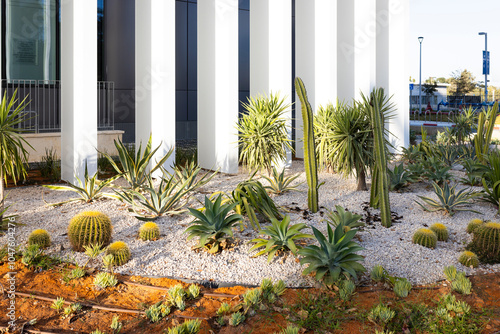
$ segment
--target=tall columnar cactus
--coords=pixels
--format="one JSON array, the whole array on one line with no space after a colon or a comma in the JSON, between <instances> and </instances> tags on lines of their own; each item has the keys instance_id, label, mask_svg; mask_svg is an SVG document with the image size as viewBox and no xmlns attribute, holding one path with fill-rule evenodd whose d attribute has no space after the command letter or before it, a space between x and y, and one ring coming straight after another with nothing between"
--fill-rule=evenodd
<instances>
[{"instance_id":1,"label":"tall columnar cactus","mask_svg":"<svg viewBox=\"0 0 500 334\"><path fill-rule=\"evenodd\" d=\"M373 206L379 207L381 211L380 215L382 225L389 228L392 224L389 197L389 183L387 171L386 146L384 135L385 124L382 118L382 108L384 101L384 90L380 88L374 90L371 95L369 108L374 140L374 161L370 204Z\"/></svg>"},{"instance_id":2,"label":"tall columnar cactus","mask_svg":"<svg viewBox=\"0 0 500 334\"><path fill-rule=\"evenodd\" d=\"M107 256L109 254L113 255L112 264L116 266L120 266L124 264L130 260L131 254L129 248L125 242L121 241L116 241L109 246L106 252Z\"/></svg>"},{"instance_id":3,"label":"tall columnar cactus","mask_svg":"<svg viewBox=\"0 0 500 334\"><path fill-rule=\"evenodd\" d=\"M313 127L313 112L307 97L307 93L303 81L297 76L295 83L296 91L300 100L303 123L304 143L304 166L305 168L308 186L308 208L314 213L318 211L318 178L315 143Z\"/></svg>"},{"instance_id":4,"label":"tall columnar cactus","mask_svg":"<svg viewBox=\"0 0 500 334\"><path fill-rule=\"evenodd\" d=\"M111 221L107 215L97 211L85 211L78 214L71 219L68 229L68 238L74 250L80 252L85 250L83 246L88 246L98 244L102 246L107 246L111 239L112 228Z\"/></svg>"},{"instance_id":5,"label":"tall columnar cactus","mask_svg":"<svg viewBox=\"0 0 500 334\"><path fill-rule=\"evenodd\" d=\"M41 248L45 248L49 247L51 243L50 236L46 230L40 229L35 229L29 236L28 241L28 245L31 245L36 244Z\"/></svg>"},{"instance_id":6,"label":"tall columnar cactus","mask_svg":"<svg viewBox=\"0 0 500 334\"><path fill-rule=\"evenodd\" d=\"M490 263L500 263L500 223L494 222L486 222L478 227L474 232L473 237L472 243L470 248L476 252L479 257L483 262Z\"/></svg>"},{"instance_id":7,"label":"tall columnar cactus","mask_svg":"<svg viewBox=\"0 0 500 334\"><path fill-rule=\"evenodd\" d=\"M498 102L496 102L493 107L488 109L487 112L480 112L478 119L478 126L477 133L474 138L474 143L477 157L481 163L486 163L486 157L489 151L489 147L498 111Z\"/></svg>"}]
</instances>

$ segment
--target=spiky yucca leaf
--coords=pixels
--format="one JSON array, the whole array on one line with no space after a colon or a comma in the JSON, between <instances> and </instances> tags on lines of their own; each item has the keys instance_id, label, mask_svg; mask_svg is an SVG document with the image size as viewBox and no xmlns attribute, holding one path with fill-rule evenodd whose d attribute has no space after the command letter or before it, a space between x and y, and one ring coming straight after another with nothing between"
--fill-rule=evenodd
<instances>
[{"instance_id":1,"label":"spiky yucca leaf","mask_svg":"<svg viewBox=\"0 0 500 334\"><path fill-rule=\"evenodd\" d=\"M480 212L463 207L471 204L470 200L479 195L465 188L456 193L456 185L450 188L447 182L442 189L436 182L431 182L435 193L438 198L438 201L428 197L417 196L425 202L429 207L424 206L421 202L414 201L426 211L433 212L443 210L451 216L453 216L456 211L468 211L481 214Z\"/></svg>"},{"instance_id":2,"label":"spiky yucca leaf","mask_svg":"<svg viewBox=\"0 0 500 334\"><path fill-rule=\"evenodd\" d=\"M226 239L226 235L233 236L232 227L244 218L239 214L233 214L228 216L229 212L234 209L237 203L221 205L222 197L220 194L213 203L208 197L205 196L205 212L203 213L197 210L190 208L189 209L190 214L196 218L186 230L184 233L188 234L187 241L195 237L199 237L197 248L205 247L211 253L215 253L219 251L219 245L222 240Z\"/></svg>"},{"instance_id":3,"label":"spiky yucca leaf","mask_svg":"<svg viewBox=\"0 0 500 334\"><path fill-rule=\"evenodd\" d=\"M341 274L347 277L352 276L357 279L357 272L362 272L366 270L358 261L363 261L363 257L354 253L364 249L355 242L351 240L357 232L356 228L345 233L342 226L337 226L334 231L328 224L328 235L326 238L318 229L311 227L320 246L312 245L306 246L297 252L304 257L300 261L301 264L310 264L303 272L303 276L314 272L316 280L323 281L325 285L331 285L341 277Z\"/></svg>"},{"instance_id":4,"label":"spiky yucca leaf","mask_svg":"<svg viewBox=\"0 0 500 334\"><path fill-rule=\"evenodd\" d=\"M268 181L270 185L263 188L267 189L270 193L278 194L279 195L284 193L288 191L300 191L294 186L289 186L293 181L300 176L299 174L287 177L285 177L285 168L283 168L282 172L278 174L277 168L273 166L272 174L272 178L268 177L264 175L262 177Z\"/></svg>"},{"instance_id":5,"label":"spiky yucca leaf","mask_svg":"<svg viewBox=\"0 0 500 334\"><path fill-rule=\"evenodd\" d=\"M313 235L301 233L299 232L308 226L302 223L301 223L290 226L290 216L286 216L281 222L275 219L271 220L271 225L260 232L270 237L269 239L257 238L250 241L256 244L249 250L252 251L261 247L265 247L264 249L259 251L255 256L259 256L268 253L268 263L271 262L277 251L290 251L295 255L299 247L295 245L295 240L301 238L311 238Z\"/></svg>"}]
</instances>

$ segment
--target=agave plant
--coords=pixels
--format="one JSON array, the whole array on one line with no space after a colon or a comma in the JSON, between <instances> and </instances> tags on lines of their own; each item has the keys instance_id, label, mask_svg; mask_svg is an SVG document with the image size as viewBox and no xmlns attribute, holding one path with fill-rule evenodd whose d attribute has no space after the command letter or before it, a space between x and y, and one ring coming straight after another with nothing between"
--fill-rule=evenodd
<instances>
[{"instance_id":1,"label":"agave plant","mask_svg":"<svg viewBox=\"0 0 500 334\"><path fill-rule=\"evenodd\" d=\"M490 188L485 180L485 179L482 180L483 188L483 192L481 195L481 199L486 202L488 202L494 205L498 208L498 213L500 213L500 181L498 181Z\"/></svg>"},{"instance_id":2,"label":"agave plant","mask_svg":"<svg viewBox=\"0 0 500 334\"><path fill-rule=\"evenodd\" d=\"M345 231L353 228L360 227L365 225L364 223L359 221L362 217L361 215L351 213L343 208L342 206L336 205L336 212L328 211L327 216L327 221L336 227L342 225Z\"/></svg>"},{"instance_id":3,"label":"agave plant","mask_svg":"<svg viewBox=\"0 0 500 334\"><path fill-rule=\"evenodd\" d=\"M118 156L121 165L121 169L111 156L104 152L99 152L105 157L106 157L117 173L125 178L129 184L132 190L137 191L145 184L147 183L149 175L162 167L162 166L174 151L172 149L167 152L165 156L158 161L149 169L150 164L155 154L161 146L161 144L152 151L152 136L150 136L143 153L142 150L142 142L135 155L120 141L113 141L118 152Z\"/></svg>"},{"instance_id":4,"label":"agave plant","mask_svg":"<svg viewBox=\"0 0 500 334\"><path fill-rule=\"evenodd\" d=\"M144 221L151 221L161 216L168 214L177 214L182 212L182 208L186 203L188 198L184 197L190 192L186 184L189 180L183 183L173 176L167 180L162 178L158 186L154 186L152 177L149 174L146 178L148 186L142 186L142 192L131 189L119 192L115 191L118 198L131 206L128 210L138 219Z\"/></svg>"},{"instance_id":5,"label":"agave plant","mask_svg":"<svg viewBox=\"0 0 500 334\"><path fill-rule=\"evenodd\" d=\"M416 145L412 145L407 148L403 147L402 148L402 153L403 157L402 158L406 161L411 164L422 160L423 154Z\"/></svg>"},{"instance_id":6,"label":"agave plant","mask_svg":"<svg viewBox=\"0 0 500 334\"><path fill-rule=\"evenodd\" d=\"M402 161L400 164L395 166L393 170L387 169L390 183L390 191L397 191L407 186L411 183L418 181L418 177L413 173L405 169Z\"/></svg>"},{"instance_id":7,"label":"agave plant","mask_svg":"<svg viewBox=\"0 0 500 334\"><path fill-rule=\"evenodd\" d=\"M259 256L268 253L268 263L271 262L277 251L291 251L294 256L300 247L295 245L295 240L302 238L312 238L312 235L299 232L308 226L302 223L301 223L290 226L290 216L285 216L283 220L279 222L276 218L271 220L272 225L261 231L264 234L270 237L269 239L258 238L251 240L255 245L249 249L251 251L265 246L265 249L259 251L255 256Z\"/></svg>"},{"instance_id":8,"label":"agave plant","mask_svg":"<svg viewBox=\"0 0 500 334\"><path fill-rule=\"evenodd\" d=\"M320 231L313 227L311 227L320 246L312 245L307 246L298 251L298 254L304 257L300 261L301 265L308 264L308 267L303 271L303 275L314 273L317 280L322 281L325 285L330 286L340 279L343 274L347 279L351 276L357 279L357 272L362 272L366 269L358 262L363 260L363 257L355 253L363 249L355 242L351 240L357 232L356 228L345 233L342 225L337 226L334 231L328 224L328 234L326 238Z\"/></svg>"},{"instance_id":9,"label":"agave plant","mask_svg":"<svg viewBox=\"0 0 500 334\"><path fill-rule=\"evenodd\" d=\"M207 173L198 179L198 176L201 171L201 167L193 160L192 160L184 165L178 165L174 167L172 174L168 173L165 169L161 167L163 174L163 178L168 180L173 177L178 180L180 184L184 185L186 190L190 191L194 191L198 189L206 184L211 181L213 177L217 174L217 171L211 173Z\"/></svg>"},{"instance_id":10,"label":"agave plant","mask_svg":"<svg viewBox=\"0 0 500 334\"><path fill-rule=\"evenodd\" d=\"M216 253L221 250L221 242L227 239L226 235L233 236L232 227L244 218L239 214L232 214L228 216L229 212L235 208L236 203L230 204L225 204L221 205L222 197L220 194L213 203L208 197L205 196L205 212L203 213L197 210L190 208L189 209L190 214L196 218L185 231L188 235L187 241L195 237L199 237L197 248L205 248L211 253Z\"/></svg>"},{"instance_id":11,"label":"agave plant","mask_svg":"<svg viewBox=\"0 0 500 334\"><path fill-rule=\"evenodd\" d=\"M453 216L456 211L468 211L478 213L477 211L465 208L463 207L470 204L470 200L479 195L465 188L457 192L456 191L456 185L450 188L449 184L445 183L442 189L436 182L431 182L435 193L438 198L438 201L428 197L418 196L422 201L430 207L427 207L423 204L417 201L415 202L419 205L426 211L433 212L443 210L451 216Z\"/></svg>"},{"instance_id":12,"label":"agave plant","mask_svg":"<svg viewBox=\"0 0 500 334\"><path fill-rule=\"evenodd\" d=\"M116 195L110 193L106 193L101 190L110 185L113 181L120 177L119 175L116 175L103 181L100 181L97 179L98 173L96 173L90 178L88 174L87 165L85 167L84 179L83 181L76 176L79 186L71 184L70 183L66 186L46 185L42 186L57 191L71 191L77 193L81 197L74 198L64 201L56 203L45 203L51 206L57 206L68 203L72 202L81 201L87 203L93 202L93 201L104 197L118 199Z\"/></svg>"},{"instance_id":13,"label":"agave plant","mask_svg":"<svg viewBox=\"0 0 500 334\"><path fill-rule=\"evenodd\" d=\"M263 175L262 177L268 181L270 185L263 188L267 189L270 193L278 194L279 195L284 193L288 191L299 191L295 186L289 186L295 179L299 177L299 174L293 176L285 177L285 168L283 168L282 172L278 174L277 168L273 166L272 174L272 178Z\"/></svg>"},{"instance_id":14,"label":"agave plant","mask_svg":"<svg viewBox=\"0 0 500 334\"><path fill-rule=\"evenodd\" d=\"M269 196L261 183L250 178L250 179L240 183L232 193L233 203L236 203L235 211L240 214L246 214L248 217L254 229L260 230L260 224L256 216L256 211L265 216L269 220L281 218L281 216L273 200Z\"/></svg>"},{"instance_id":15,"label":"agave plant","mask_svg":"<svg viewBox=\"0 0 500 334\"><path fill-rule=\"evenodd\" d=\"M484 165L475 162L473 159L467 158L462 161L462 164L465 170L466 176L460 179L460 182L466 185L473 186L477 186L481 184L481 177L480 177L482 173L480 171Z\"/></svg>"},{"instance_id":16,"label":"agave plant","mask_svg":"<svg viewBox=\"0 0 500 334\"><path fill-rule=\"evenodd\" d=\"M241 103L244 109L244 113L240 118L237 127L239 135L240 159L241 163L251 169L265 169L269 174L273 164L278 164L286 158L286 150L292 151L291 141L288 137L288 130L287 119L284 115L290 107L279 95L270 94L270 97L262 96L252 97L248 99L248 103Z\"/></svg>"},{"instance_id":17,"label":"agave plant","mask_svg":"<svg viewBox=\"0 0 500 334\"><path fill-rule=\"evenodd\" d=\"M450 167L444 167L440 168L437 166L435 166L435 169L429 168L426 170L425 174L424 174L426 178L440 185L444 183L447 183L447 181L451 180L452 176L448 171L452 168Z\"/></svg>"}]
</instances>

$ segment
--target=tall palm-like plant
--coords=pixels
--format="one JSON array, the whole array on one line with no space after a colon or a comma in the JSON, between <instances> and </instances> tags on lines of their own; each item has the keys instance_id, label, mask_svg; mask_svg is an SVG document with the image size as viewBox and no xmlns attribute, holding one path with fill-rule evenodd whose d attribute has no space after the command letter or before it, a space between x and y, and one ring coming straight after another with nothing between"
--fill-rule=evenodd
<instances>
[{"instance_id":1,"label":"tall palm-like plant","mask_svg":"<svg viewBox=\"0 0 500 334\"><path fill-rule=\"evenodd\" d=\"M278 164L286 158L286 149L292 150L291 141L288 137L288 120L283 116L290 107L278 94L271 93L269 97L263 96L252 97L248 99L248 103L242 103L245 110L237 125L239 133L240 161L245 165L251 169L265 169L270 176L273 163Z\"/></svg>"},{"instance_id":2,"label":"tall palm-like plant","mask_svg":"<svg viewBox=\"0 0 500 334\"><path fill-rule=\"evenodd\" d=\"M24 146L25 145L32 147L21 135L22 130L15 127L25 120L23 110L28 104L26 101L27 97L16 106L17 101L16 96L18 91L15 91L9 101L5 93L0 104L0 194L0 212L2 212L4 195L4 187L7 180L7 176L10 176L16 184L18 178L26 175L25 163L27 162L28 153ZM0 222L2 217L0 214Z\"/></svg>"},{"instance_id":3,"label":"tall palm-like plant","mask_svg":"<svg viewBox=\"0 0 500 334\"><path fill-rule=\"evenodd\" d=\"M371 156L372 144L373 140L369 121L369 117L362 106L354 101L353 106L351 106L338 102L336 107L330 104L324 108L320 107L317 115L315 118L315 128L317 136L317 152L319 163L330 168L346 177L355 173L358 181L357 190L367 190L366 183L366 171L372 160Z\"/></svg>"}]
</instances>

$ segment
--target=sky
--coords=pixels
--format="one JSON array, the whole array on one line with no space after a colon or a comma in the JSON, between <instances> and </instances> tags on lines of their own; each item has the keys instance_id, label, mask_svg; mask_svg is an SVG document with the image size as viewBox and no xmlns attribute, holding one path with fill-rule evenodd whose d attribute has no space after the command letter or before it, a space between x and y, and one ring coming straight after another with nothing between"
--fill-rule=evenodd
<instances>
[{"instance_id":1,"label":"sky","mask_svg":"<svg viewBox=\"0 0 500 334\"><path fill-rule=\"evenodd\" d=\"M490 74L488 75L489 85L500 86L500 0L410 0L410 76L419 82L419 46L418 37L423 35L422 52L422 82L429 77L450 77L454 71L467 69L476 77L476 81L485 81L482 72L482 52L485 46L485 36L478 36L478 32L487 32L488 50L490 54Z\"/></svg>"}]
</instances>

